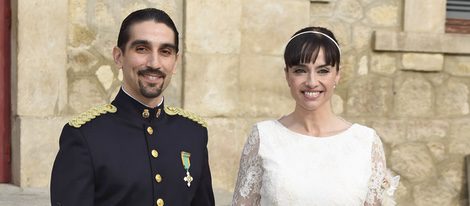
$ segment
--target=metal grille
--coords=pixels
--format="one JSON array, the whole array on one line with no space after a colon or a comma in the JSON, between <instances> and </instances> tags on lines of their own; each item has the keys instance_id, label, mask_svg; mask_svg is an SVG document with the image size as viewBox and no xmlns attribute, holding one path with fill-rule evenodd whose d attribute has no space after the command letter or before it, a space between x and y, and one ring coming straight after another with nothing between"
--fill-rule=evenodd
<instances>
[{"instance_id":1,"label":"metal grille","mask_svg":"<svg viewBox=\"0 0 470 206\"><path fill-rule=\"evenodd\" d=\"M447 13L446 11L447 18L462 19L470 19L470 0L447 0Z\"/></svg>"}]
</instances>

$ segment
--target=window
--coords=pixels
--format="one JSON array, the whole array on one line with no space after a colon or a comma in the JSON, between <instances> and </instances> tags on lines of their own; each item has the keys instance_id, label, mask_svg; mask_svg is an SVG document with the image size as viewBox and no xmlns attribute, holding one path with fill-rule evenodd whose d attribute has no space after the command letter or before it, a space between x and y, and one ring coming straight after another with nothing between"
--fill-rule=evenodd
<instances>
[{"instance_id":1,"label":"window","mask_svg":"<svg viewBox=\"0 0 470 206\"><path fill-rule=\"evenodd\" d=\"M447 0L446 9L446 33L457 33L470 34L470 0Z\"/></svg>"}]
</instances>

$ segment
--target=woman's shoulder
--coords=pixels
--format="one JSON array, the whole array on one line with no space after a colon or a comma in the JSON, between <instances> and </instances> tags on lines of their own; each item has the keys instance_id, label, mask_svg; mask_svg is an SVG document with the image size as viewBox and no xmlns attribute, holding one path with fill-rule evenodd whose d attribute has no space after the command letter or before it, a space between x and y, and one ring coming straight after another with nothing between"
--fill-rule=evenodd
<instances>
[{"instance_id":1,"label":"woman's shoulder","mask_svg":"<svg viewBox=\"0 0 470 206\"><path fill-rule=\"evenodd\" d=\"M354 123L351 129L355 136L367 139L367 140L373 142L374 140L375 142L378 137L376 130L370 127L358 123Z\"/></svg>"},{"instance_id":2,"label":"woman's shoulder","mask_svg":"<svg viewBox=\"0 0 470 206\"><path fill-rule=\"evenodd\" d=\"M269 120L265 120L255 123L254 127L257 127L259 129L260 127L264 128L268 127L272 127L276 125L276 121L278 120L274 120L273 119Z\"/></svg>"}]
</instances>

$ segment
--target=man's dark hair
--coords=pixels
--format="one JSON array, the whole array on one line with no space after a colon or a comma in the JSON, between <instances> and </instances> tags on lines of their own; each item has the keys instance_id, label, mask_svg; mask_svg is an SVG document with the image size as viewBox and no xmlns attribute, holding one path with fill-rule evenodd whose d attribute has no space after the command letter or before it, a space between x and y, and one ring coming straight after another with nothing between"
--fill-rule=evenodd
<instances>
[{"instance_id":1,"label":"man's dark hair","mask_svg":"<svg viewBox=\"0 0 470 206\"><path fill-rule=\"evenodd\" d=\"M117 45L124 53L127 42L129 41L130 31L130 27L134 24L139 23L145 21L152 20L157 23L162 23L172 29L174 33L174 40L177 53L179 51L178 47L179 43L179 34L176 27L174 23L167 13L161 10L154 8L147 8L145 9L137 10L128 15L123 21L121 25L120 31L118 36Z\"/></svg>"}]
</instances>

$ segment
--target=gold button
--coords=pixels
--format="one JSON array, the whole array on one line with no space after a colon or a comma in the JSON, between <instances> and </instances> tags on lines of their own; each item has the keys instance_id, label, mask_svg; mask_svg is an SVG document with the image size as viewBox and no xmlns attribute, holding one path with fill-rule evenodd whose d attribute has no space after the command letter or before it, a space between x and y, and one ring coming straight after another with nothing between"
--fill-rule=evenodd
<instances>
[{"instance_id":1,"label":"gold button","mask_svg":"<svg viewBox=\"0 0 470 206\"><path fill-rule=\"evenodd\" d=\"M157 201L157 206L163 206L164 204L164 203L163 199L159 198Z\"/></svg>"},{"instance_id":2,"label":"gold button","mask_svg":"<svg viewBox=\"0 0 470 206\"><path fill-rule=\"evenodd\" d=\"M162 178L160 174L156 174L155 179L157 182L158 183L160 183L162 180Z\"/></svg>"},{"instance_id":3,"label":"gold button","mask_svg":"<svg viewBox=\"0 0 470 206\"><path fill-rule=\"evenodd\" d=\"M156 150L152 150L151 153L154 158L157 158L158 156L158 151Z\"/></svg>"},{"instance_id":4,"label":"gold button","mask_svg":"<svg viewBox=\"0 0 470 206\"><path fill-rule=\"evenodd\" d=\"M158 118L159 117L161 113L161 109L158 109L156 113L156 118Z\"/></svg>"},{"instance_id":5,"label":"gold button","mask_svg":"<svg viewBox=\"0 0 470 206\"><path fill-rule=\"evenodd\" d=\"M153 134L153 130L152 127L149 126L147 129L147 131L151 136Z\"/></svg>"},{"instance_id":6,"label":"gold button","mask_svg":"<svg viewBox=\"0 0 470 206\"><path fill-rule=\"evenodd\" d=\"M148 109L144 109L142 113L142 117L147 118L150 116L149 110Z\"/></svg>"}]
</instances>

